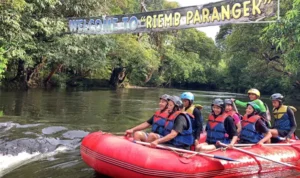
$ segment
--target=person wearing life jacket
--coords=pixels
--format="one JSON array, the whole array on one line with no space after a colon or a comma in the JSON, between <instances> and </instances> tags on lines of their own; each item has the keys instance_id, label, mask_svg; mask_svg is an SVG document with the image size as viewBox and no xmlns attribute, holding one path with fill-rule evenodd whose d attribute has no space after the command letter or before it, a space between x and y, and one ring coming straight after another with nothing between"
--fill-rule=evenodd
<instances>
[{"instance_id":1,"label":"person wearing life jacket","mask_svg":"<svg viewBox=\"0 0 300 178\"><path fill-rule=\"evenodd\" d=\"M165 125L164 130L163 137L159 138L152 142L151 143L151 147L155 147L159 144L165 143L178 148L189 149L190 149L190 146L194 143L194 139L192 131L192 126L191 119L188 113L185 113L181 111L183 106L182 102L180 98L176 96L170 96L168 104L168 108L169 116ZM155 134L150 134L149 137L153 135Z\"/></svg>"},{"instance_id":2,"label":"person wearing life jacket","mask_svg":"<svg viewBox=\"0 0 300 178\"><path fill-rule=\"evenodd\" d=\"M214 150L219 147L216 143L217 141L221 141L222 143L229 144L229 148L232 148L234 144L237 140L238 139L237 134L236 128L232 117L225 113L224 103L223 100L219 99L214 99L211 105L212 111L208 118L208 123L207 121L206 127L207 135L206 142L202 144L200 144L196 147L196 151L210 151Z\"/></svg>"},{"instance_id":3,"label":"person wearing life jacket","mask_svg":"<svg viewBox=\"0 0 300 178\"><path fill-rule=\"evenodd\" d=\"M240 138L239 143L252 143L256 144L261 145L266 142L270 142L269 141L271 137L272 136L270 131L267 127L259 114L260 110L259 106L254 102L250 102L247 104L246 113L241 122L242 128L241 132L239 136Z\"/></svg>"},{"instance_id":4,"label":"person wearing life jacket","mask_svg":"<svg viewBox=\"0 0 300 178\"><path fill-rule=\"evenodd\" d=\"M153 140L148 140L149 138L148 139L149 134L145 132L141 131L151 126L152 124L152 128L151 131L156 134L158 135L162 135L164 131L164 126L166 122L167 118L169 114L167 109L168 107L168 100L170 96L166 94L165 94L160 97L159 106L159 110L157 110L151 118L145 122L135 127L128 130L126 130L125 136L131 136L134 132L134 139L138 141L142 141L149 142Z\"/></svg>"},{"instance_id":5,"label":"person wearing life jacket","mask_svg":"<svg viewBox=\"0 0 300 178\"><path fill-rule=\"evenodd\" d=\"M258 105L260 109L260 114L268 127L270 128L271 127L270 120L271 120L269 112L266 104L265 104L259 99L260 97L260 91L257 89L253 88L248 90L248 96L251 103L251 101ZM244 102L239 100L233 99L231 99L236 105L242 107L246 108L248 103L249 102Z\"/></svg>"},{"instance_id":6,"label":"person wearing life jacket","mask_svg":"<svg viewBox=\"0 0 300 178\"><path fill-rule=\"evenodd\" d=\"M200 135L203 130L203 118L201 112L198 108L193 105L194 99L194 95L190 92L185 92L181 94L181 99L183 103L183 107L184 107L182 111L185 112L186 112L193 116L192 122L193 134L193 135L195 139L194 144L196 147L199 143L199 141Z\"/></svg>"},{"instance_id":7,"label":"person wearing life jacket","mask_svg":"<svg viewBox=\"0 0 300 178\"><path fill-rule=\"evenodd\" d=\"M274 123L273 129L270 130L272 135L272 138L283 137L285 137L287 141L293 137L294 137L294 132L296 131L297 125L293 110L290 106L283 105L283 101L284 97L280 93L276 93L271 96L271 98L273 107Z\"/></svg>"},{"instance_id":8,"label":"person wearing life jacket","mask_svg":"<svg viewBox=\"0 0 300 178\"><path fill-rule=\"evenodd\" d=\"M233 104L234 104L232 100L230 99L226 99L224 100L225 106L225 112L233 118L235 126L236 126L238 135L239 135L239 134L241 130L241 118L239 114L239 113L236 112L233 108Z\"/></svg>"}]
</instances>

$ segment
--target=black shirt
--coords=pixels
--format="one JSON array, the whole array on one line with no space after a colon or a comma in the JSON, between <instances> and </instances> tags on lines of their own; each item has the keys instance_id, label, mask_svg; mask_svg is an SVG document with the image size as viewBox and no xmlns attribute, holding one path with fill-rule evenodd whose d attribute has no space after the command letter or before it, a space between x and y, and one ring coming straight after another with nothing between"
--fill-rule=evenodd
<instances>
[{"instance_id":1,"label":"black shirt","mask_svg":"<svg viewBox=\"0 0 300 178\"><path fill-rule=\"evenodd\" d=\"M195 139L199 139L200 138L200 134L203 130L203 120L201 111L197 108L195 108L193 112L194 118L196 123L196 127L194 131L193 129L193 135Z\"/></svg>"},{"instance_id":2,"label":"black shirt","mask_svg":"<svg viewBox=\"0 0 300 178\"><path fill-rule=\"evenodd\" d=\"M187 120L185 117L186 116L180 115L178 115L175 119L173 129L171 130L174 130L179 133L181 133L184 131L182 130L186 130L188 129L188 125Z\"/></svg>"},{"instance_id":3,"label":"black shirt","mask_svg":"<svg viewBox=\"0 0 300 178\"><path fill-rule=\"evenodd\" d=\"M260 133L265 134L269 132L269 130L266 125L264 121L262 119L258 119L258 120L255 125L255 127L256 131Z\"/></svg>"},{"instance_id":4,"label":"black shirt","mask_svg":"<svg viewBox=\"0 0 300 178\"><path fill-rule=\"evenodd\" d=\"M154 116L152 116L148 121L147 119L147 123L151 125L152 125L154 120Z\"/></svg>"}]
</instances>

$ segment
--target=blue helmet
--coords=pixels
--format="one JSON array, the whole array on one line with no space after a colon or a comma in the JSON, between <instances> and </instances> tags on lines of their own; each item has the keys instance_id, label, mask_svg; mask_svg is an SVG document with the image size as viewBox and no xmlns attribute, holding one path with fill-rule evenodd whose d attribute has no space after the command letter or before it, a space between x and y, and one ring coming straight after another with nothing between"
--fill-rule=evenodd
<instances>
[{"instance_id":1,"label":"blue helmet","mask_svg":"<svg viewBox=\"0 0 300 178\"><path fill-rule=\"evenodd\" d=\"M181 100L186 99L192 102L194 101L194 94L193 94L190 92L185 92L181 94L181 99L183 99Z\"/></svg>"}]
</instances>

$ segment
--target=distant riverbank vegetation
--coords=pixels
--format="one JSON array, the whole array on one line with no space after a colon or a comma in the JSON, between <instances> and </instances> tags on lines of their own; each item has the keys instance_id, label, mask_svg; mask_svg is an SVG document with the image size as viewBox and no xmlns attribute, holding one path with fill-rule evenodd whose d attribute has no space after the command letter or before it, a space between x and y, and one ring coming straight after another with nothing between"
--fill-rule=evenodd
<instances>
[{"instance_id":1,"label":"distant riverbank vegetation","mask_svg":"<svg viewBox=\"0 0 300 178\"><path fill-rule=\"evenodd\" d=\"M281 1L281 18L278 23L262 24L224 25L216 37L215 41L196 29L192 29L144 34L92 35L78 35L68 34L68 28L67 17L86 17L106 15L126 14L144 12L145 8L136 0L114 0L110 1L100 0L63 0L9 0L0 2L0 75L2 88L21 89L51 87L125 87L129 85L149 87L178 87L194 89L220 90L242 92L252 87L258 88L264 93L280 92L285 93L300 93L300 0L286 1ZM148 11L177 8L177 3L164 0L144 0Z\"/></svg>"}]
</instances>

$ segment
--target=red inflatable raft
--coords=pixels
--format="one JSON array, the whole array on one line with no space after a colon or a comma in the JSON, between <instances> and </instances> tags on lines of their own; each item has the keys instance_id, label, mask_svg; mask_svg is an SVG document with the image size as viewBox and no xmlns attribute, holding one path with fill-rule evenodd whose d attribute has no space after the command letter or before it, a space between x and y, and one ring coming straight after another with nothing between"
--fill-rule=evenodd
<instances>
[{"instance_id":1,"label":"red inflatable raft","mask_svg":"<svg viewBox=\"0 0 300 178\"><path fill-rule=\"evenodd\" d=\"M212 177L233 177L242 176L260 173L264 173L288 169L292 167L282 165L235 150L218 150L208 153L210 154L231 158L238 161L227 161L198 155L184 154L169 150L157 149L137 144L124 138L101 132L96 132L90 134L83 139L80 150L82 158L87 164L99 173L113 177L141 177L145 178L160 177L181 177L185 178ZM297 141L290 145L282 146L244 147L244 150L278 161L291 164L296 166L300 164L300 141Z\"/></svg>"}]
</instances>

